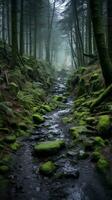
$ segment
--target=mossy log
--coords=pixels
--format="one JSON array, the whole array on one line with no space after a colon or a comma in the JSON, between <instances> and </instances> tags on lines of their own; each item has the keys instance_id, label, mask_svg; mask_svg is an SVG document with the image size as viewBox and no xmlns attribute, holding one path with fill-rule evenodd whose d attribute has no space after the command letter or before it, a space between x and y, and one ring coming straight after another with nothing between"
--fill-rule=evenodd
<instances>
[{"instance_id":1,"label":"mossy log","mask_svg":"<svg viewBox=\"0 0 112 200\"><path fill-rule=\"evenodd\" d=\"M91 106L91 110L92 110L96 107L101 103L108 97L112 94L112 84L110 85L109 85L99 97L93 102Z\"/></svg>"}]
</instances>

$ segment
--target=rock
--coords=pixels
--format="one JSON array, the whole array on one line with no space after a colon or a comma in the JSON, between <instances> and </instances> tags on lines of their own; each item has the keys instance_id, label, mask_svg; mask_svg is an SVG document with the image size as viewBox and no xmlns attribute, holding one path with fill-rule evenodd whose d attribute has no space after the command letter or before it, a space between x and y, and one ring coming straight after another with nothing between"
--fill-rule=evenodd
<instances>
[{"instance_id":1,"label":"rock","mask_svg":"<svg viewBox=\"0 0 112 200\"><path fill-rule=\"evenodd\" d=\"M17 151L21 146L21 144L16 142L12 144L11 143L10 147L13 151Z\"/></svg>"},{"instance_id":2,"label":"rock","mask_svg":"<svg viewBox=\"0 0 112 200\"><path fill-rule=\"evenodd\" d=\"M94 162L97 162L101 157L102 156L100 152L96 151L95 150L92 154L92 158L90 159Z\"/></svg>"},{"instance_id":3,"label":"rock","mask_svg":"<svg viewBox=\"0 0 112 200\"><path fill-rule=\"evenodd\" d=\"M33 116L33 120L35 124L40 124L44 122L45 121L44 117L39 114L34 114Z\"/></svg>"},{"instance_id":4,"label":"rock","mask_svg":"<svg viewBox=\"0 0 112 200\"><path fill-rule=\"evenodd\" d=\"M5 174L9 171L9 167L5 165L1 165L0 168L0 172L1 174Z\"/></svg>"},{"instance_id":5,"label":"rock","mask_svg":"<svg viewBox=\"0 0 112 200\"><path fill-rule=\"evenodd\" d=\"M103 140L100 136L96 136L94 139L94 140L93 144L98 147L102 147L106 145L105 144L104 138Z\"/></svg>"},{"instance_id":6,"label":"rock","mask_svg":"<svg viewBox=\"0 0 112 200\"><path fill-rule=\"evenodd\" d=\"M28 129L28 125L23 122L19 123L19 126L20 130L26 131Z\"/></svg>"},{"instance_id":7,"label":"rock","mask_svg":"<svg viewBox=\"0 0 112 200\"><path fill-rule=\"evenodd\" d=\"M111 126L111 122L110 117L109 115L103 115L99 117L99 122L98 120L97 128L100 133L105 133L103 134L107 133L107 132Z\"/></svg>"},{"instance_id":8,"label":"rock","mask_svg":"<svg viewBox=\"0 0 112 200\"><path fill-rule=\"evenodd\" d=\"M82 150L79 151L78 159L84 159L88 158L89 154Z\"/></svg>"},{"instance_id":9,"label":"rock","mask_svg":"<svg viewBox=\"0 0 112 200\"><path fill-rule=\"evenodd\" d=\"M51 161L47 161L49 162L45 162L45 163L41 165L39 169L40 173L42 173L42 174L47 176L48 175L52 175L56 168L55 164Z\"/></svg>"},{"instance_id":10,"label":"rock","mask_svg":"<svg viewBox=\"0 0 112 200\"><path fill-rule=\"evenodd\" d=\"M73 138L74 139L78 138L80 134L85 133L86 133L87 129L85 126L79 126L75 127L71 127L70 130L71 135Z\"/></svg>"},{"instance_id":11,"label":"rock","mask_svg":"<svg viewBox=\"0 0 112 200\"><path fill-rule=\"evenodd\" d=\"M85 119L88 124L91 125L95 124L96 118L94 117L88 117Z\"/></svg>"},{"instance_id":12,"label":"rock","mask_svg":"<svg viewBox=\"0 0 112 200\"><path fill-rule=\"evenodd\" d=\"M65 146L65 142L62 140L52 140L54 141L50 141L42 142L40 143L35 145L34 148L34 149L37 154L44 155L51 155L57 153L61 148Z\"/></svg>"},{"instance_id":13,"label":"rock","mask_svg":"<svg viewBox=\"0 0 112 200\"><path fill-rule=\"evenodd\" d=\"M96 166L98 170L99 171L103 173L105 173L109 167L109 162L104 158L100 158L98 161Z\"/></svg>"},{"instance_id":14,"label":"rock","mask_svg":"<svg viewBox=\"0 0 112 200\"><path fill-rule=\"evenodd\" d=\"M42 105L42 107L45 111L50 112L51 112L51 107L49 105L45 104L46 105Z\"/></svg>"},{"instance_id":15,"label":"rock","mask_svg":"<svg viewBox=\"0 0 112 200\"><path fill-rule=\"evenodd\" d=\"M74 169L73 167L69 166L69 167L61 169L61 172L57 173L56 177L59 178L75 178L75 179L79 178L79 176L80 174L78 169Z\"/></svg>"},{"instance_id":16,"label":"rock","mask_svg":"<svg viewBox=\"0 0 112 200\"><path fill-rule=\"evenodd\" d=\"M63 100L63 96L61 95L57 95L53 97L55 101L62 101Z\"/></svg>"},{"instance_id":17,"label":"rock","mask_svg":"<svg viewBox=\"0 0 112 200\"><path fill-rule=\"evenodd\" d=\"M84 140L84 145L85 151L90 151L94 150L94 146L93 143L94 145L94 140L92 139L87 138L85 142Z\"/></svg>"},{"instance_id":18,"label":"rock","mask_svg":"<svg viewBox=\"0 0 112 200\"><path fill-rule=\"evenodd\" d=\"M4 142L10 143L14 143L16 140L16 136L14 135L11 135L7 136L4 140L6 141Z\"/></svg>"}]
</instances>

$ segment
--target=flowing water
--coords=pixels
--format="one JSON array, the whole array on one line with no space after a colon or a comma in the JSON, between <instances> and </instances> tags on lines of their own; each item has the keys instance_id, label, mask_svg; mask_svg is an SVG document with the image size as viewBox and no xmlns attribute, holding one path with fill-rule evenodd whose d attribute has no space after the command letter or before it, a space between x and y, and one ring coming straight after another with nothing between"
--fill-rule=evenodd
<instances>
[{"instance_id":1,"label":"flowing water","mask_svg":"<svg viewBox=\"0 0 112 200\"><path fill-rule=\"evenodd\" d=\"M69 126L62 123L62 117L67 116L71 111L73 101L69 97L65 104L65 109L58 109L45 115L46 121L38 127L29 138L22 139L22 146L13 156L13 160L14 164L13 165L11 174L12 182L10 190L8 194L8 199L15 200L112 200L111 191L106 187L105 183L95 170L93 165L89 159L77 161L77 153L81 150L77 147L71 150L70 147L72 141L69 135ZM53 139L64 139L66 143L66 148L60 152L56 155L49 158L39 158L33 154L33 145L41 141L51 140ZM39 169L40 164L44 161L48 160L53 160L58 167L58 169L55 175L50 177L46 177L40 174L38 169ZM55 85L54 94L63 94L65 90L65 84L62 83L60 79L58 79L58 84ZM65 171L68 173L68 177L57 178L56 174L60 173L61 171Z\"/></svg>"}]
</instances>

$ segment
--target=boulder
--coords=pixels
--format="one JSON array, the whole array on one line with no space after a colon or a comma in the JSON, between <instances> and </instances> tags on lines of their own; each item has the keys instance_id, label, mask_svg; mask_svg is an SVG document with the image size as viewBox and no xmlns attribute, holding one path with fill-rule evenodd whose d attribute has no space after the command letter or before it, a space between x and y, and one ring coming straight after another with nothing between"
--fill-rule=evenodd
<instances>
[{"instance_id":1,"label":"boulder","mask_svg":"<svg viewBox=\"0 0 112 200\"><path fill-rule=\"evenodd\" d=\"M111 123L110 116L108 115L101 115L99 118L98 125L97 123L97 128L100 133L106 133L109 129L111 127Z\"/></svg>"},{"instance_id":2,"label":"boulder","mask_svg":"<svg viewBox=\"0 0 112 200\"><path fill-rule=\"evenodd\" d=\"M40 166L39 170L41 174L42 173L44 175L49 176L47 175L52 175L56 168L55 164L51 161L48 161L46 162Z\"/></svg>"},{"instance_id":3,"label":"boulder","mask_svg":"<svg viewBox=\"0 0 112 200\"><path fill-rule=\"evenodd\" d=\"M39 114L34 114L33 116L33 120L35 124L40 124L44 122L45 121L44 117Z\"/></svg>"},{"instance_id":4,"label":"boulder","mask_svg":"<svg viewBox=\"0 0 112 200\"><path fill-rule=\"evenodd\" d=\"M35 145L34 148L35 152L40 155L51 155L57 153L61 148L65 146L65 142L62 140L54 140L52 141L41 142L41 143Z\"/></svg>"}]
</instances>

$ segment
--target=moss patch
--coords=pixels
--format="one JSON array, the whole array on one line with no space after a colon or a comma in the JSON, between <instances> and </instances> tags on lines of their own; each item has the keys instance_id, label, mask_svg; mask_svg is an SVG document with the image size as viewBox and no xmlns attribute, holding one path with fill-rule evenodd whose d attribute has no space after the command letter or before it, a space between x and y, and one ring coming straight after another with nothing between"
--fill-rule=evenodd
<instances>
[{"instance_id":1,"label":"moss patch","mask_svg":"<svg viewBox=\"0 0 112 200\"><path fill-rule=\"evenodd\" d=\"M17 151L21 146L21 144L16 142L12 144L11 143L10 147L13 151Z\"/></svg>"},{"instance_id":2,"label":"moss patch","mask_svg":"<svg viewBox=\"0 0 112 200\"><path fill-rule=\"evenodd\" d=\"M102 147L105 146L105 142L100 136L96 136L94 139L94 143L93 144L98 147Z\"/></svg>"},{"instance_id":3,"label":"moss patch","mask_svg":"<svg viewBox=\"0 0 112 200\"><path fill-rule=\"evenodd\" d=\"M42 174L46 175L50 175L54 172L56 168L55 164L51 161L47 161L49 162L46 162L40 166L39 170Z\"/></svg>"},{"instance_id":4,"label":"moss patch","mask_svg":"<svg viewBox=\"0 0 112 200\"><path fill-rule=\"evenodd\" d=\"M9 171L9 167L6 165L1 165L0 168L0 172L1 174L5 174Z\"/></svg>"},{"instance_id":5,"label":"moss patch","mask_svg":"<svg viewBox=\"0 0 112 200\"><path fill-rule=\"evenodd\" d=\"M109 167L109 165L108 161L104 158L100 158L98 161L96 166L98 170L99 171L103 173L106 172Z\"/></svg>"},{"instance_id":6,"label":"moss patch","mask_svg":"<svg viewBox=\"0 0 112 200\"><path fill-rule=\"evenodd\" d=\"M12 143L16 141L16 136L14 135L10 135L5 138L5 142L10 143Z\"/></svg>"},{"instance_id":7,"label":"moss patch","mask_svg":"<svg viewBox=\"0 0 112 200\"><path fill-rule=\"evenodd\" d=\"M103 132L103 133L108 131L110 127L111 123L110 118L108 115L103 115L99 117L99 122L98 120L97 128L99 132Z\"/></svg>"},{"instance_id":8,"label":"moss patch","mask_svg":"<svg viewBox=\"0 0 112 200\"><path fill-rule=\"evenodd\" d=\"M33 116L33 120L35 124L39 124L44 122L45 121L44 117L39 114L34 114Z\"/></svg>"},{"instance_id":9,"label":"moss patch","mask_svg":"<svg viewBox=\"0 0 112 200\"><path fill-rule=\"evenodd\" d=\"M42 142L40 143L35 145L34 148L34 149L36 152L37 153L41 155L41 154L44 155L54 154L58 152L63 146L64 148L65 142L62 140L55 140L53 141Z\"/></svg>"}]
</instances>

